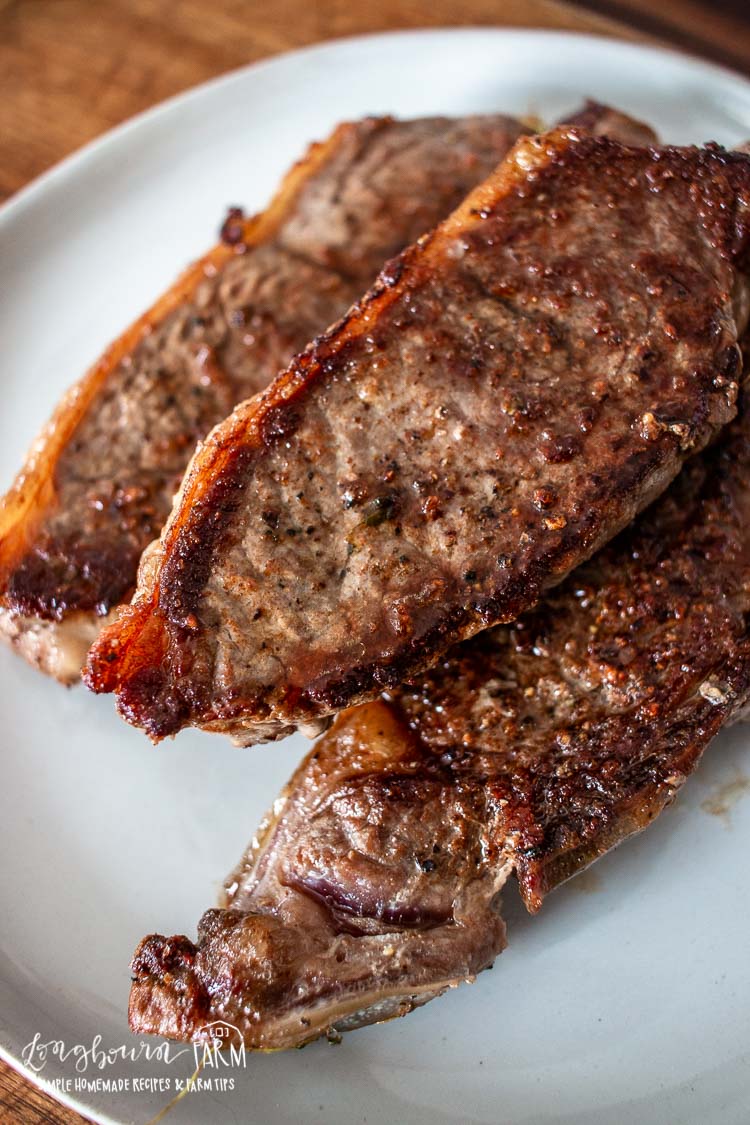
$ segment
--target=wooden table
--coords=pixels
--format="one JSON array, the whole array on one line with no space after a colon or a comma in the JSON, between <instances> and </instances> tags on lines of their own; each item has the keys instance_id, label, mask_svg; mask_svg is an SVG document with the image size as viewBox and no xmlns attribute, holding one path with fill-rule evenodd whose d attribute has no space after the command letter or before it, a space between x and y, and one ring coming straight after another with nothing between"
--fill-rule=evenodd
<instances>
[{"instance_id":1,"label":"wooden table","mask_svg":"<svg viewBox=\"0 0 750 1125\"><path fill-rule=\"evenodd\" d=\"M750 20L746 0L724 0L720 6L699 0L661 0L657 13L650 0L589 0L580 8L550 0L380 0L376 3L351 0L168 0L0 0L0 199L4 199L63 156L110 127L166 97L220 73L270 55L332 37L399 28L458 25L533 26L595 32L633 39L660 39L750 73ZM79 1123L84 1119L60 1106L0 1062L0 1121L23 1125L46 1123Z\"/></svg>"}]
</instances>

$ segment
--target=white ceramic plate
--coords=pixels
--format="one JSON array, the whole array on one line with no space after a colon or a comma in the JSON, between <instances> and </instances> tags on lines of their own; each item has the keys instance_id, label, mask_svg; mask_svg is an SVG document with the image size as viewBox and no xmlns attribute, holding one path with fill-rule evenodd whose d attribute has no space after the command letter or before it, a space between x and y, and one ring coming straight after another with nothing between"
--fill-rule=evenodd
<instances>
[{"instance_id":1,"label":"white ceramic plate","mask_svg":"<svg viewBox=\"0 0 750 1125\"><path fill-rule=\"evenodd\" d=\"M750 915L745 856L750 846L750 800L732 802L746 786L747 734L739 727L718 739L677 804L646 833L555 894L535 920L525 916L513 889L505 895L510 947L490 974L399 1022L354 1033L336 1050L323 1043L300 1052L254 1057L223 1072L235 1090L192 1093L177 1105L168 1120L217 1125L227 1122L508 1123L746 1123L750 1115ZM384 35L322 45L238 72L170 102L96 142L21 193L0 212L0 333L3 375L0 486L8 484L29 441L62 391L191 258L211 244L227 203L259 209L308 140L324 136L339 119L390 112L403 115L503 110L555 118L589 94L653 121L668 141L733 143L750 136L750 82L679 55L592 38L552 33L469 30ZM2 909L0 913L0 1044L15 1064L35 1036L74 1047L139 1047L126 1026L129 957L141 936L153 930L190 933L305 746L300 738L254 752L234 749L220 739L190 733L157 750L115 717L111 699L59 689L3 649L0 653ZM97 1071L93 1060L55 1057L51 1049L38 1080L73 1080L63 1098L99 1121L145 1122L169 1101L175 1082L194 1070L189 1054L172 1061L123 1061ZM171 1080L171 1093L138 1093L133 1081L152 1075ZM96 1078L120 1081L121 1090L75 1088Z\"/></svg>"}]
</instances>

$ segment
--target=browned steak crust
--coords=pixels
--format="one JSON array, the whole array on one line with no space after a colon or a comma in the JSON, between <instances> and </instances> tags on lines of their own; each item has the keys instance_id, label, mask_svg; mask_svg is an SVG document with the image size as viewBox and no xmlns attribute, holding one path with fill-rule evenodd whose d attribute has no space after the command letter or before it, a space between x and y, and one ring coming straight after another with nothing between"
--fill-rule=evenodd
<instances>
[{"instance_id":1,"label":"browned steak crust","mask_svg":"<svg viewBox=\"0 0 750 1125\"><path fill-rule=\"evenodd\" d=\"M673 478L686 455L701 448L733 414L740 364L737 341L750 220L750 159L716 149L637 149L568 129L522 140L497 172L442 226L391 264L364 301L288 368L264 395L238 408L195 455L158 548L144 561L135 602L91 651L87 683L97 691L117 691L121 713L157 740L190 724L227 732L248 743L285 733L296 724L325 722L328 716L432 665L452 643L517 615L621 528Z\"/></svg>"},{"instance_id":2,"label":"browned steak crust","mask_svg":"<svg viewBox=\"0 0 750 1125\"><path fill-rule=\"evenodd\" d=\"M404 1011L488 965L505 944L495 895L513 869L529 909L536 910L550 889L654 818L679 789L720 727L738 716L750 698L750 410L746 410L722 443L689 464L665 496L631 528L561 585L536 611L454 649L431 673L386 700L345 712L302 764L252 848L227 884L228 909L208 911L199 927L198 942L155 935L142 941L133 962L130 1020L134 1031L200 1039L213 1019L230 1020L251 1048L281 1047Z\"/></svg>"},{"instance_id":3,"label":"browned steak crust","mask_svg":"<svg viewBox=\"0 0 750 1125\"><path fill-rule=\"evenodd\" d=\"M404 122L370 119L340 126L325 144L315 145L289 175L266 213L251 220L231 214L223 230L224 242L193 267L157 305L122 337L64 401L0 510L0 630L11 636L31 659L65 680L77 678L85 649L109 611L132 596L140 552L160 531L195 443L239 401L264 387L315 334L339 317L372 281L384 261L443 218L498 163L522 129L515 120L497 115L459 119L433 118Z\"/></svg>"}]
</instances>

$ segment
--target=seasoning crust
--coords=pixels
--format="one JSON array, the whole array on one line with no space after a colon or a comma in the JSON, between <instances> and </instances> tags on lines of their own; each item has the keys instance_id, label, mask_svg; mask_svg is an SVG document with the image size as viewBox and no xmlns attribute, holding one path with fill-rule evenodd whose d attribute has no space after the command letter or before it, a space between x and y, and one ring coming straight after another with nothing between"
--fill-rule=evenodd
<instances>
[{"instance_id":1,"label":"seasoning crust","mask_svg":"<svg viewBox=\"0 0 750 1125\"><path fill-rule=\"evenodd\" d=\"M34 446L20 475L0 505L0 631L33 663L67 683L78 678L85 651L109 616L133 594L141 551L160 533L195 444L241 400L261 390L313 336L338 318L374 279L384 261L437 223L496 165L522 130L518 122L500 115L452 119L436 117L409 121L371 118L339 126L325 143L315 144L289 173L267 211L248 220L234 208L223 225L222 240L108 350L96 366L68 393Z\"/></svg>"},{"instance_id":2,"label":"seasoning crust","mask_svg":"<svg viewBox=\"0 0 750 1125\"><path fill-rule=\"evenodd\" d=\"M740 363L737 340L746 316L750 159L717 149L635 148L567 127L520 141L503 164L447 221L389 265L365 299L291 364L263 395L237 408L196 453L160 542L144 557L135 601L101 637L90 657L86 681L94 690L117 692L120 714L158 740L190 724L230 734L244 744L284 735L296 726L319 729L336 713L432 666L453 643L519 614L624 526L670 482L687 456L701 449L734 414Z\"/></svg>"}]
</instances>

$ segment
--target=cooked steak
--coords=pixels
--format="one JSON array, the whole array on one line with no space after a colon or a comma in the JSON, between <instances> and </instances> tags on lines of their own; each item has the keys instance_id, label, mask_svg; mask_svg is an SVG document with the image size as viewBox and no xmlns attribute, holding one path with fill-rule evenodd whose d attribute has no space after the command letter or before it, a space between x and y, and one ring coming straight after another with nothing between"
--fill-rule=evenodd
<instances>
[{"instance_id":1,"label":"cooked steak","mask_svg":"<svg viewBox=\"0 0 750 1125\"><path fill-rule=\"evenodd\" d=\"M573 129L564 128L519 142L504 163L444 224L389 265L365 300L289 366L264 394L236 409L195 454L160 542L144 556L135 602L101 635L89 658L87 682L94 690L116 692L121 714L157 740L190 724L231 734L244 744L280 736L301 725L318 730L336 712L432 666L453 643L516 616L619 530L669 483L687 455L701 448L734 413L740 362L736 338L746 315L750 189L750 158L718 149L635 148Z\"/></svg>"},{"instance_id":2,"label":"cooked steak","mask_svg":"<svg viewBox=\"0 0 750 1125\"><path fill-rule=\"evenodd\" d=\"M109 613L133 594L140 552L161 530L183 472L198 440L240 400L262 388L314 334L339 317L373 279L385 260L444 217L499 161L522 130L514 120L499 115L458 119L434 118L403 122L370 119L340 126L325 144L312 146L305 159L290 172L267 212L249 220L232 211L223 227L223 242L187 272L155 306L120 338L62 402L0 508L0 629L30 661L63 681L77 680L85 652Z\"/></svg>"},{"instance_id":3,"label":"cooked steak","mask_svg":"<svg viewBox=\"0 0 750 1125\"><path fill-rule=\"evenodd\" d=\"M658 144L658 139L653 129L645 123L630 117L616 109L588 98L579 110L562 118L558 124L565 124L580 127L591 133L608 136L617 140L623 144L638 146Z\"/></svg>"},{"instance_id":4,"label":"cooked steak","mask_svg":"<svg viewBox=\"0 0 750 1125\"><path fill-rule=\"evenodd\" d=\"M505 945L497 895L511 870L516 872L525 903L534 912L548 891L630 834L646 826L673 797L718 729L740 714L750 695L750 408L722 444L690 462L665 496L640 520L512 627L498 627L453 650L436 669L388 699L345 712L303 763L227 886L227 908L205 913L196 945L184 937L148 936L134 957L129 1021L133 1030L189 1040L208 1035L212 1019L233 1022L250 1048L286 1047L404 1012L487 967Z\"/></svg>"}]
</instances>

